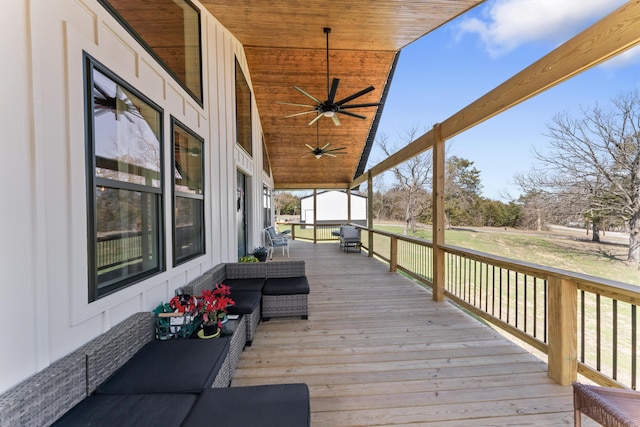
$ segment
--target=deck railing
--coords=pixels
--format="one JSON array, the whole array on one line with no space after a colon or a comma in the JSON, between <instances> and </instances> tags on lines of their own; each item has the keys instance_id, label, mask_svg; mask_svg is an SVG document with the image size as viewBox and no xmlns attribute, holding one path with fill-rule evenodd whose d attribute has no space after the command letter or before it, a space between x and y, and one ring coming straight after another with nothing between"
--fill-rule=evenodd
<instances>
[{"instance_id":1,"label":"deck railing","mask_svg":"<svg viewBox=\"0 0 640 427\"><path fill-rule=\"evenodd\" d=\"M480 318L495 325L547 355L550 376L566 386L575 379L578 373L602 385L636 389L638 380L637 368L639 360L637 335L638 327L637 304L640 299L640 289L636 286L530 263L505 258L449 245L441 245L445 255L444 293L449 299ZM433 243L427 240L404 236L379 230L361 227L362 247L370 254L389 264L391 271L399 271L429 287L433 287ZM313 238L313 224L290 223L282 226L289 227L296 238ZM331 240L337 237L324 234L328 225L323 224L318 227L317 240ZM333 224L334 229L338 229L340 224Z\"/></svg>"}]
</instances>

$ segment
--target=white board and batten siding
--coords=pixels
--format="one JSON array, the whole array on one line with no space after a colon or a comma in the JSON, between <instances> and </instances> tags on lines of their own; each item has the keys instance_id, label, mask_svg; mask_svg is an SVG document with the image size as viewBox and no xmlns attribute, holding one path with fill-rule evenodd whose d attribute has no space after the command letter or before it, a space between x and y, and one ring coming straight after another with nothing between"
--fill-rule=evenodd
<instances>
[{"instance_id":1,"label":"white board and batten siding","mask_svg":"<svg viewBox=\"0 0 640 427\"><path fill-rule=\"evenodd\" d=\"M0 11L2 53L10 60L2 61L2 119L4 164L1 169L0 260L1 342L5 343L0 354L0 393L6 390L57 360L137 311L147 311L173 296L174 290L219 262L235 260L237 241L234 203L237 169L249 176L249 246L259 246L262 227L262 185L274 186L262 169L262 132L256 103L252 102L253 157L247 155L235 144L235 60L236 56L251 86L251 80L242 45L205 10L201 9L202 52L204 100L201 107L96 0L13 0L1 2ZM165 271L120 291L88 304L86 172L83 51L89 54L163 109L163 143L166 154L171 146L170 115L176 118L205 140L205 200L206 254L173 268L171 246L171 173L170 156L165 156L164 170L166 175L164 191Z\"/></svg>"}]
</instances>

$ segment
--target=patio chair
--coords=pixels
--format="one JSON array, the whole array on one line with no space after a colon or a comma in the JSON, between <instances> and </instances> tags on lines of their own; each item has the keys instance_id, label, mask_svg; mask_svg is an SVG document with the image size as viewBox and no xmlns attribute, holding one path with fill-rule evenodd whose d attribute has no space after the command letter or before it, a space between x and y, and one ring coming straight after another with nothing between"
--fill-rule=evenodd
<instances>
[{"instance_id":1,"label":"patio chair","mask_svg":"<svg viewBox=\"0 0 640 427\"><path fill-rule=\"evenodd\" d=\"M282 232L278 233L275 232L275 228L272 226L270 226L265 229L269 229L274 232L270 234L275 234L275 236L279 238L282 237L289 239L291 238L290 234L291 232L290 230L286 230Z\"/></svg>"},{"instance_id":2,"label":"patio chair","mask_svg":"<svg viewBox=\"0 0 640 427\"><path fill-rule=\"evenodd\" d=\"M356 227L346 225L348 226L341 226L340 231L340 241L341 247L343 247L345 252L349 252L349 248L354 248L361 252L361 245L360 230Z\"/></svg>"},{"instance_id":3,"label":"patio chair","mask_svg":"<svg viewBox=\"0 0 640 427\"><path fill-rule=\"evenodd\" d=\"M286 247L287 257L289 257L289 238L284 236L278 236L272 226L264 229L265 235L265 239L268 250L268 257L273 260L273 253L276 247L282 247L283 255L284 255Z\"/></svg>"},{"instance_id":4,"label":"patio chair","mask_svg":"<svg viewBox=\"0 0 640 427\"><path fill-rule=\"evenodd\" d=\"M577 383L573 383L574 397L574 423L576 427L581 426L581 415L584 414L604 426L627 427L636 426L640 425L640 395L639 391L588 385Z\"/></svg>"}]
</instances>

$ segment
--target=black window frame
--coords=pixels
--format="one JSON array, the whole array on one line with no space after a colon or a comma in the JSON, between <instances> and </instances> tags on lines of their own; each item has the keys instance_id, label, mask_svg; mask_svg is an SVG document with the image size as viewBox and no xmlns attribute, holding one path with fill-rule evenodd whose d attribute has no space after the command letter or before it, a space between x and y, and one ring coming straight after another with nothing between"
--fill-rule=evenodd
<instances>
[{"instance_id":1,"label":"black window frame","mask_svg":"<svg viewBox=\"0 0 640 427\"><path fill-rule=\"evenodd\" d=\"M97 0L122 26L165 70L198 104L200 107L204 107L204 92L202 42L202 18L200 9L195 4L188 0L181 0L187 5L193 9L197 13L198 19L198 44L199 66L200 92L196 94L188 87L186 82L183 82L171 68L168 64L164 62L154 50L142 37L118 12L107 0Z\"/></svg>"},{"instance_id":2,"label":"black window frame","mask_svg":"<svg viewBox=\"0 0 640 427\"><path fill-rule=\"evenodd\" d=\"M171 160L173 181L172 184L172 213L173 265L176 266L188 261L206 254L206 241L205 200L206 188L204 156L205 154L205 140L176 118L171 115ZM201 143L202 147L200 155L201 159L201 178L202 194L196 194L178 191L176 190L175 169L176 165L175 150L175 127L179 127L183 131L187 133ZM201 200L200 219L201 217L200 252L190 254L182 257L178 257L177 238L176 199L179 197L186 199L197 200Z\"/></svg>"},{"instance_id":3,"label":"black window frame","mask_svg":"<svg viewBox=\"0 0 640 427\"><path fill-rule=\"evenodd\" d=\"M250 87L238 60L235 56L235 82L234 86L236 97L235 96L236 124L236 144L242 148L249 156L253 157L253 133L252 102L253 95ZM243 130L246 124L243 121L244 114L240 111L240 104L238 99L239 87L240 82L245 87L248 93L248 113L246 116L248 119L248 141L241 141L241 137L243 137Z\"/></svg>"},{"instance_id":4,"label":"black window frame","mask_svg":"<svg viewBox=\"0 0 640 427\"><path fill-rule=\"evenodd\" d=\"M270 161L268 155L266 144L263 135L262 140L263 161L263 172L267 174L267 176L271 177L271 168Z\"/></svg>"},{"instance_id":5,"label":"black window frame","mask_svg":"<svg viewBox=\"0 0 640 427\"><path fill-rule=\"evenodd\" d=\"M272 206L273 202L272 191L270 187L263 183L262 199L263 198L262 202L263 212L263 229L273 225L272 222Z\"/></svg>"},{"instance_id":6,"label":"black window frame","mask_svg":"<svg viewBox=\"0 0 640 427\"><path fill-rule=\"evenodd\" d=\"M164 214L165 206L164 187L165 173L163 172L164 158L163 142L164 138L163 132L164 110L159 106L100 62L87 53L83 51L83 78L85 105L84 104L86 170L87 194L87 231L88 295L88 302L90 303L140 282L148 278L165 271L165 227ZM94 69L99 72L127 90L158 112L159 126L159 149L160 153L159 186L155 187L144 186L139 184L103 178L96 176L96 158L95 153L93 75ZM98 238L97 213L97 186L107 186L112 189L131 191L138 191L158 195L155 203L157 228L157 263L156 267L113 283L108 286L100 288L98 280L97 261L97 242Z\"/></svg>"}]
</instances>

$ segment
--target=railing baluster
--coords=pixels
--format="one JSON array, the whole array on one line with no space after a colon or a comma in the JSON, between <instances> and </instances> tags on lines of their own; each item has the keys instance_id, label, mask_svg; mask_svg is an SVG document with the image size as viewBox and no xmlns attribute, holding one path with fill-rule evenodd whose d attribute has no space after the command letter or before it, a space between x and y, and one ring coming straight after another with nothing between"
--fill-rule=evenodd
<instances>
[{"instance_id":1,"label":"railing baluster","mask_svg":"<svg viewBox=\"0 0 640 427\"><path fill-rule=\"evenodd\" d=\"M544 340L543 340L546 344L548 341L548 303L547 305L548 299L548 280L544 280L544 296L543 300L544 314L544 323L543 327L544 333Z\"/></svg>"},{"instance_id":2,"label":"railing baluster","mask_svg":"<svg viewBox=\"0 0 640 427\"><path fill-rule=\"evenodd\" d=\"M596 367L598 371L601 371L601 298L600 294L596 294L596 336L597 334L596 343L597 348L596 351Z\"/></svg>"},{"instance_id":3,"label":"railing baluster","mask_svg":"<svg viewBox=\"0 0 640 427\"><path fill-rule=\"evenodd\" d=\"M515 316L515 324L517 329L519 325L519 312L520 312L519 308L521 304L520 297L521 299L520 288L520 278L519 280L520 275L516 270L514 281L515 281L514 285L515 295L514 309L513 309Z\"/></svg>"},{"instance_id":4,"label":"railing baluster","mask_svg":"<svg viewBox=\"0 0 640 427\"><path fill-rule=\"evenodd\" d=\"M523 289L524 308L523 312L524 322L524 326L523 330L527 333L527 324L528 326L527 319L528 309L527 305L528 301L527 295L528 291L527 275L525 273L523 276L524 290Z\"/></svg>"},{"instance_id":5,"label":"railing baluster","mask_svg":"<svg viewBox=\"0 0 640 427\"><path fill-rule=\"evenodd\" d=\"M585 291L581 289L580 294L580 329L581 327L580 335L581 339L580 360L581 362L585 363L585 349L586 345L585 332L586 323L585 314Z\"/></svg>"},{"instance_id":6,"label":"railing baluster","mask_svg":"<svg viewBox=\"0 0 640 427\"><path fill-rule=\"evenodd\" d=\"M533 281L533 299L534 297L533 306L533 336L537 338L538 334L537 317L538 317L537 312L537 305L538 283L538 278L534 276Z\"/></svg>"},{"instance_id":7,"label":"railing baluster","mask_svg":"<svg viewBox=\"0 0 640 427\"><path fill-rule=\"evenodd\" d=\"M499 303L499 319L502 320L503 318L503 309L502 311L503 303L503 297L502 299L503 291L503 270L501 266L499 269L499 296L500 294Z\"/></svg>"},{"instance_id":8,"label":"railing baluster","mask_svg":"<svg viewBox=\"0 0 640 427\"><path fill-rule=\"evenodd\" d=\"M632 318L631 325L631 389L636 390L637 385L636 380L637 382L637 319L636 306L635 304L631 306L631 314Z\"/></svg>"},{"instance_id":9,"label":"railing baluster","mask_svg":"<svg viewBox=\"0 0 640 427\"><path fill-rule=\"evenodd\" d=\"M618 307L617 300L613 300L613 320L612 318L613 323L612 352L613 352L612 371L612 378L617 381L617 371L618 349L618 344L617 340L618 334Z\"/></svg>"}]
</instances>

